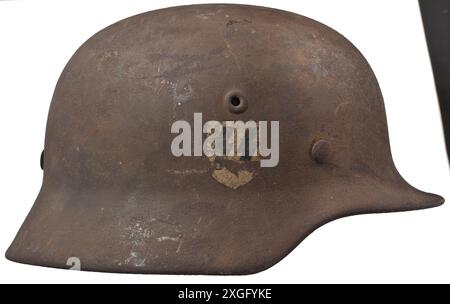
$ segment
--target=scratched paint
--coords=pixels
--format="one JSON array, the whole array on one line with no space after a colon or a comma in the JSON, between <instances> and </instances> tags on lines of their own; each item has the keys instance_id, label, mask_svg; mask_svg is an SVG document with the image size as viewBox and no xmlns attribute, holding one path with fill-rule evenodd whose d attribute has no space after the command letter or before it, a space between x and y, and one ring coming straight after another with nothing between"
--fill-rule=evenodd
<instances>
[{"instance_id":1,"label":"scratched paint","mask_svg":"<svg viewBox=\"0 0 450 304\"><path fill-rule=\"evenodd\" d=\"M213 172L212 176L215 180L223 185L232 189L236 189L248 183L253 179L254 175L252 172L245 170L238 170L237 174L232 172L226 168L221 168Z\"/></svg>"}]
</instances>

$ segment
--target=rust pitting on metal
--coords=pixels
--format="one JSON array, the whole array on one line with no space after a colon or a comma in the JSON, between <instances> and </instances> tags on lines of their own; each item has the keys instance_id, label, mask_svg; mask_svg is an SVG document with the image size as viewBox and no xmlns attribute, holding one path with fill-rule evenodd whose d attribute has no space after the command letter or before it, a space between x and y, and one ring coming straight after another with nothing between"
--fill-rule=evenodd
<instances>
[{"instance_id":1,"label":"rust pitting on metal","mask_svg":"<svg viewBox=\"0 0 450 304\"><path fill-rule=\"evenodd\" d=\"M252 23L252 21L247 19L243 19L237 20L231 19L227 21L226 26L227 27L231 26L235 24L242 23Z\"/></svg>"}]
</instances>

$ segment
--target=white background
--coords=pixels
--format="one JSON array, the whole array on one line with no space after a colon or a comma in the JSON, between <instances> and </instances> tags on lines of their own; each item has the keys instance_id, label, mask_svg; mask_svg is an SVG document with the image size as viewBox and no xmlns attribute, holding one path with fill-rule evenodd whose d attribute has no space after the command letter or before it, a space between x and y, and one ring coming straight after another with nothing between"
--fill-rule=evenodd
<instances>
[{"instance_id":1,"label":"white background","mask_svg":"<svg viewBox=\"0 0 450 304\"><path fill-rule=\"evenodd\" d=\"M44 144L44 135L48 108L56 82L64 66L77 48L97 31L119 20L135 14L164 7L192 3L188 1L0 1L0 255L0 282L6 282L161 283L301 283L340 282L365 283L450 282L450 203L430 210L388 214L355 216L338 220L320 228L299 245L289 256L267 271L255 275L235 277L133 275L75 272L17 264L6 260L3 255L31 207L40 188L42 175L39 165L39 157ZM316 19L336 29L353 42L367 58L379 80L385 99L393 156L399 171L411 184L423 190L437 193L450 200L450 184L449 165L446 156L440 115L417 1L297 0L293 1L245 1L239 2L284 9Z\"/></svg>"}]
</instances>

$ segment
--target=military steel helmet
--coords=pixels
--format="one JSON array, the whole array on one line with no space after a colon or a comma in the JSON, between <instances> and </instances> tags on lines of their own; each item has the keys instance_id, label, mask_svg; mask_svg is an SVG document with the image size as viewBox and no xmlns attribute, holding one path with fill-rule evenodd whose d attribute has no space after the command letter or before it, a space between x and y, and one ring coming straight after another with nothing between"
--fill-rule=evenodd
<instances>
[{"instance_id":1,"label":"military steel helmet","mask_svg":"<svg viewBox=\"0 0 450 304\"><path fill-rule=\"evenodd\" d=\"M18 262L62 268L77 267L82 270L135 273L199 274L246 274L261 271L277 263L318 227L334 219L355 214L412 210L437 206L444 202L440 196L420 191L409 185L398 173L391 157L384 105L378 83L368 63L354 46L337 32L318 22L296 14L267 8L239 5L194 5L157 10L125 19L100 31L80 47L64 69L55 90L49 113L43 162L44 174L42 189L32 209L7 253L7 258Z\"/></svg>"}]
</instances>

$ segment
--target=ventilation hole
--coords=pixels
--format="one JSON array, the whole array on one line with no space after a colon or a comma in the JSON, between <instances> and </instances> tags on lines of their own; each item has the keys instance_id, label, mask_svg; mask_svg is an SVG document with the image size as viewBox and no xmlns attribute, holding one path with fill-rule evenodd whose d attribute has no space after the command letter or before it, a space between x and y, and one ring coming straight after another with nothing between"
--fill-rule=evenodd
<instances>
[{"instance_id":1,"label":"ventilation hole","mask_svg":"<svg viewBox=\"0 0 450 304\"><path fill-rule=\"evenodd\" d=\"M234 95L234 96L231 97L230 100L231 105L235 107L239 107L241 105L241 101L239 97Z\"/></svg>"},{"instance_id":2,"label":"ventilation hole","mask_svg":"<svg viewBox=\"0 0 450 304\"><path fill-rule=\"evenodd\" d=\"M225 97L225 104L229 111L236 114L244 112L247 109L248 105L246 98L243 96L241 92L237 91L233 91L228 93Z\"/></svg>"}]
</instances>

